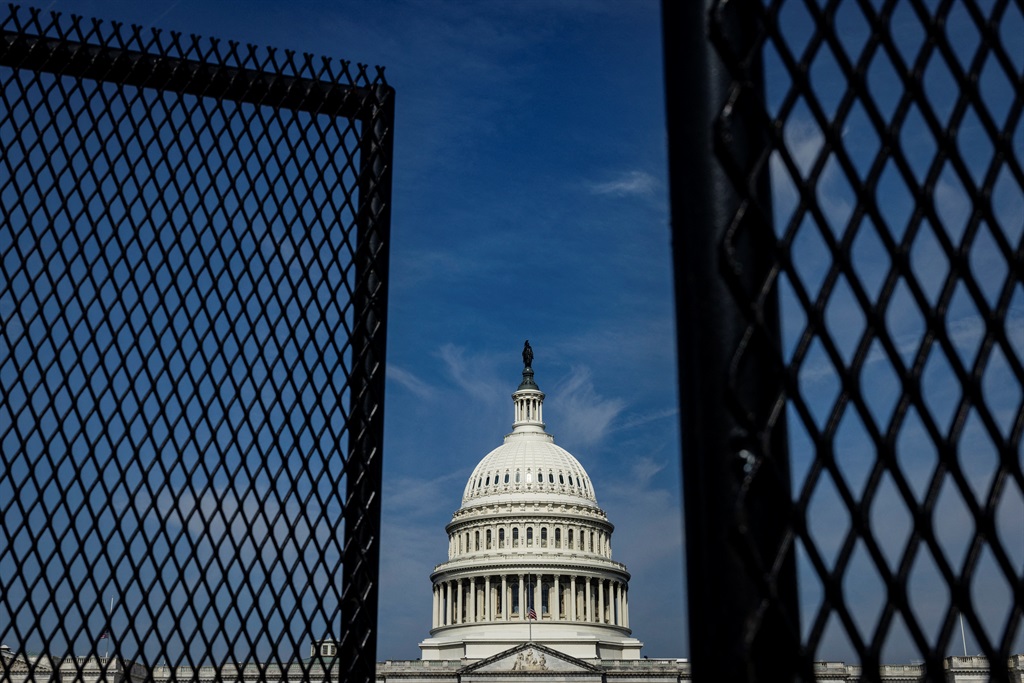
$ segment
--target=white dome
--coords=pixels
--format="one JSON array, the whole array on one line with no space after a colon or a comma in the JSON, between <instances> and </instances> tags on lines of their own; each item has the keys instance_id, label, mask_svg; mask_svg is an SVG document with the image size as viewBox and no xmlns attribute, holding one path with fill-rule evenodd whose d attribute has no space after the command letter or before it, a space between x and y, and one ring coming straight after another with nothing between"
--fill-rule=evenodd
<instances>
[{"instance_id":1,"label":"white dome","mask_svg":"<svg viewBox=\"0 0 1024 683\"><path fill-rule=\"evenodd\" d=\"M504 443L493 450L480 461L470 477L463 494L462 507L481 504L525 499L598 505L590 478L578 460L566 450L553 443L553 439L549 434L530 432L520 433L514 432L507 436Z\"/></svg>"},{"instance_id":2,"label":"white dome","mask_svg":"<svg viewBox=\"0 0 1024 683\"><path fill-rule=\"evenodd\" d=\"M642 643L631 636L628 614L629 573L624 565L612 559L611 537L614 527L597 503L591 479L576 457L554 443L543 420L544 395L534 380L532 348L526 342L523 353L523 380L513 395L514 415L511 433L476 465L465 487L461 505L446 528L449 557L432 571L433 609L431 636L420 643L423 660L484 659L528 640L577 657L592 659L638 659Z\"/></svg>"}]
</instances>

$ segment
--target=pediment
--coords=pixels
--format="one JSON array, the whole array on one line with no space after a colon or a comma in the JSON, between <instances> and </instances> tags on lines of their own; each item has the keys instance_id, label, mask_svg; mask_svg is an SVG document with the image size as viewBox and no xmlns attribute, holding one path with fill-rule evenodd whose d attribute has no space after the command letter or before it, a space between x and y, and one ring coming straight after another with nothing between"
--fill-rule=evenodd
<instances>
[{"instance_id":1,"label":"pediment","mask_svg":"<svg viewBox=\"0 0 1024 683\"><path fill-rule=\"evenodd\" d=\"M461 674L478 673L540 673L545 672L568 673L575 672L584 673L599 672L598 668L582 660L570 656L546 646L535 643L523 643L510 649L469 665L460 670Z\"/></svg>"}]
</instances>

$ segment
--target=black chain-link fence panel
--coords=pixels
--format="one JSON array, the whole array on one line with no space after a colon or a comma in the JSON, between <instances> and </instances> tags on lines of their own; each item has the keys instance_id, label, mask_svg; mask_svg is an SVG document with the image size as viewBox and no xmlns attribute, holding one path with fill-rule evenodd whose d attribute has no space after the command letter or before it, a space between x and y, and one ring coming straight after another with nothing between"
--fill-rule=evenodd
<instances>
[{"instance_id":1,"label":"black chain-link fence panel","mask_svg":"<svg viewBox=\"0 0 1024 683\"><path fill-rule=\"evenodd\" d=\"M679 320L691 640L695 672L706 680L810 679L812 661L832 656L863 665L865 679L878 678L880 664L924 660L930 680L943 680L943 658L967 653L987 656L993 680L1006 680L1008 656L1021 651L1024 598L1024 193L1024 3L941 0L712 2L664 4Z\"/></svg>"},{"instance_id":2,"label":"black chain-link fence panel","mask_svg":"<svg viewBox=\"0 0 1024 683\"><path fill-rule=\"evenodd\" d=\"M371 680L375 653L387 256L390 210L393 95L381 72L343 62L9 7L0 18L0 628L2 680L131 673L132 678L237 678L280 679L285 665L294 678ZM312 641L328 641L317 653L332 656L310 658Z\"/></svg>"}]
</instances>

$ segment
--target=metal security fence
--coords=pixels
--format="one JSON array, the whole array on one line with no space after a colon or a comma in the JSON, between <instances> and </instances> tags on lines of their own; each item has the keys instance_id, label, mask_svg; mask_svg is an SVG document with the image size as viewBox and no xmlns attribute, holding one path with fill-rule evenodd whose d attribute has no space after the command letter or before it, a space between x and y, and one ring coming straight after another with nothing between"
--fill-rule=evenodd
<instances>
[{"instance_id":1,"label":"metal security fence","mask_svg":"<svg viewBox=\"0 0 1024 683\"><path fill-rule=\"evenodd\" d=\"M1021 651L1024 598L1024 194L1024 6L1019 2L784 0L764 2L711 1L663 4L680 345L690 625L694 672L700 680L812 680L812 661L836 655L863 666L864 679L877 679L881 664L924 660L929 679L944 680L943 658L965 652L987 656L993 680L1006 680L1008 656Z\"/></svg>"},{"instance_id":2,"label":"metal security fence","mask_svg":"<svg viewBox=\"0 0 1024 683\"><path fill-rule=\"evenodd\" d=\"M372 679L375 655L384 358L394 96L381 70L313 57L9 7L0 18L0 643L0 679L131 678Z\"/></svg>"}]
</instances>

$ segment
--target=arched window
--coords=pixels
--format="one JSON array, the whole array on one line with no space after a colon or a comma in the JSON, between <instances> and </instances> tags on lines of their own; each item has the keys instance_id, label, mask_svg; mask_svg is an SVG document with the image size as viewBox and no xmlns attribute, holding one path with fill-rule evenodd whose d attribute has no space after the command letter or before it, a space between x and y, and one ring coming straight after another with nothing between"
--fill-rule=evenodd
<instances>
[{"instance_id":1,"label":"arched window","mask_svg":"<svg viewBox=\"0 0 1024 683\"><path fill-rule=\"evenodd\" d=\"M490 476L488 475L485 482L485 485L489 486L490 484Z\"/></svg>"},{"instance_id":2,"label":"arched window","mask_svg":"<svg viewBox=\"0 0 1024 683\"><path fill-rule=\"evenodd\" d=\"M479 531L475 531L475 550L479 551L480 549L480 533Z\"/></svg>"},{"instance_id":3,"label":"arched window","mask_svg":"<svg viewBox=\"0 0 1024 683\"><path fill-rule=\"evenodd\" d=\"M491 549L492 539L492 533L491 529L486 529L485 544L486 549Z\"/></svg>"},{"instance_id":4,"label":"arched window","mask_svg":"<svg viewBox=\"0 0 1024 683\"><path fill-rule=\"evenodd\" d=\"M572 550L573 544L573 529L569 529L568 531L567 540L567 547Z\"/></svg>"},{"instance_id":5,"label":"arched window","mask_svg":"<svg viewBox=\"0 0 1024 683\"><path fill-rule=\"evenodd\" d=\"M529 472L527 472L526 475L526 483L532 483L532 474Z\"/></svg>"},{"instance_id":6,"label":"arched window","mask_svg":"<svg viewBox=\"0 0 1024 683\"><path fill-rule=\"evenodd\" d=\"M498 530L498 548L504 548L505 544L505 530L502 528Z\"/></svg>"},{"instance_id":7,"label":"arched window","mask_svg":"<svg viewBox=\"0 0 1024 683\"><path fill-rule=\"evenodd\" d=\"M556 528L554 532L554 548L561 548L561 532L560 528Z\"/></svg>"},{"instance_id":8,"label":"arched window","mask_svg":"<svg viewBox=\"0 0 1024 683\"><path fill-rule=\"evenodd\" d=\"M594 551L594 532L590 532L589 543L589 551L592 552Z\"/></svg>"},{"instance_id":9,"label":"arched window","mask_svg":"<svg viewBox=\"0 0 1024 683\"><path fill-rule=\"evenodd\" d=\"M512 528L512 548L518 547L519 543L519 528Z\"/></svg>"},{"instance_id":10,"label":"arched window","mask_svg":"<svg viewBox=\"0 0 1024 683\"><path fill-rule=\"evenodd\" d=\"M507 484L508 484L510 479L509 474L507 471L504 476L504 483Z\"/></svg>"},{"instance_id":11,"label":"arched window","mask_svg":"<svg viewBox=\"0 0 1024 683\"><path fill-rule=\"evenodd\" d=\"M564 477L562 473L559 473L559 483L563 485L564 485L565 481L564 482Z\"/></svg>"},{"instance_id":12,"label":"arched window","mask_svg":"<svg viewBox=\"0 0 1024 683\"><path fill-rule=\"evenodd\" d=\"M517 470L515 474L515 483L519 484L521 480L521 476L519 471Z\"/></svg>"},{"instance_id":13,"label":"arched window","mask_svg":"<svg viewBox=\"0 0 1024 683\"><path fill-rule=\"evenodd\" d=\"M548 475L549 484L550 483L554 484L554 476L553 472L549 472Z\"/></svg>"},{"instance_id":14,"label":"arched window","mask_svg":"<svg viewBox=\"0 0 1024 683\"><path fill-rule=\"evenodd\" d=\"M548 532L546 527L542 527L540 531L540 543L541 547L547 547Z\"/></svg>"},{"instance_id":15,"label":"arched window","mask_svg":"<svg viewBox=\"0 0 1024 683\"><path fill-rule=\"evenodd\" d=\"M527 527L526 532L526 544L528 547L533 545L533 527Z\"/></svg>"}]
</instances>

